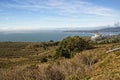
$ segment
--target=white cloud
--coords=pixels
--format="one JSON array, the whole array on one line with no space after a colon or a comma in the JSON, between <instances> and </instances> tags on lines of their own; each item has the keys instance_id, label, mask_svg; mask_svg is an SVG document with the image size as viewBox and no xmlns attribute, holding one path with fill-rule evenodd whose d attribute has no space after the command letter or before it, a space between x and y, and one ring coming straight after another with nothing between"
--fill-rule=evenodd
<instances>
[{"instance_id":1,"label":"white cloud","mask_svg":"<svg viewBox=\"0 0 120 80\"><path fill-rule=\"evenodd\" d=\"M29 28L22 27L18 26L20 27L0 27L0 31L30 31L37 30L39 29Z\"/></svg>"},{"instance_id":2,"label":"white cloud","mask_svg":"<svg viewBox=\"0 0 120 80\"><path fill-rule=\"evenodd\" d=\"M95 14L99 16L105 16L112 17L116 17L117 15L114 10L108 8L100 7L95 7L91 8L86 8L87 10L85 11L89 14Z\"/></svg>"},{"instance_id":3,"label":"white cloud","mask_svg":"<svg viewBox=\"0 0 120 80\"><path fill-rule=\"evenodd\" d=\"M61 28L68 27L70 28L75 27L87 28L105 25L111 25L117 20L119 20L119 18L117 14L116 14L117 12L110 8L99 6L95 4L88 2L86 2L82 0L11 0L14 2L4 3L0 2L0 15L2 12L4 13L6 12L7 14L6 16L0 17L0 20L2 20L0 27L0 31L21 31L34 30L41 29L39 30L49 29L53 29L61 27ZM9 10L15 10L13 9L17 10L16 9L20 11L26 11L27 13L29 12L31 13L27 15L29 16L25 16L21 17L23 15L18 15L19 17L14 16L14 13L13 16L11 16L8 15L7 11L13 12ZM45 11L43 12L49 14L46 16L41 17L42 15L38 16L38 13L40 13L41 11ZM36 15L39 17L37 17L30 14L32 13L37 13ZM61 15L59 16L55 16L50 14L52 13L56 15ZM27 18L30 17L32 18ZM3 26L5 27L2 27ZM11 27L8 27L9 26Z\"/></svg>"},{"instance_id":4,"label":"white cloud","mask_svg":"<svg viewBox=\"0 0 120 80\"><path fill-rule=\"evenodd\" d=\"M117 16L116 12L113 9L100 6L98 6L89 2L86 2L82 0L12 0L16 3L8 3L4 5L1 6L3 7L22 9L26 9L32 11L39 11L43 10L47 13L48 12L54 13L62 15L75 15L80 16L78 15L85 14L94 15L108 17L113 17Z\"/></svg>"}]
</instances>

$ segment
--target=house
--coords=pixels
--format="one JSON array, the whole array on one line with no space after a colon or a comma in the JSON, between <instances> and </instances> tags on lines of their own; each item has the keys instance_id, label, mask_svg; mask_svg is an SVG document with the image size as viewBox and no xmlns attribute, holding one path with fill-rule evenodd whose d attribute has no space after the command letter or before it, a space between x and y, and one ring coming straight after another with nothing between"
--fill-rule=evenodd
<instances>
[{"instance_id":1,"label":"house","mask_svg":"<svg viewBox=\"0 0 120 80\"><path fill-rule=\"evenodd\" d=\"M94 41L101 39L102 39L102 35L100 34L93 34L95 35L91 37L91 40Z\"/></svg>"}]
</instances>

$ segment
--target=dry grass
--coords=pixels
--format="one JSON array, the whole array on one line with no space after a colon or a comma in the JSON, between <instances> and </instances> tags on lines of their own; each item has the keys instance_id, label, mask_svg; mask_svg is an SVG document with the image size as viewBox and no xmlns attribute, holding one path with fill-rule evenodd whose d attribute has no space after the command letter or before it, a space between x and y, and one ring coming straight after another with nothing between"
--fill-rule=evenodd
<instances>
[{"instance_id":1,"label":"dry grass","mask_svg":"<svg viewBox=\"0 0 120 80\"><path fill-rule=\"evenodd\" d=\"M40 56L43 55L47 56L55 54L54 53L55 47L50 47L46 50L41 49L37 48L39 53L37 55L36 52L33 53L27 57L26 56L21 58L11 58L11 61L18 63L18 64L11 67L5 68L1 68L0 71L0 80L119 80L120 78L120 51L107 54L106 51L112 48L120 45L120 43L113 43L115 44L96 45L96 47L95 49L87 50L81 52L75 55L76 56L70 59L61 58L54 60L56 59L50 59L48 62L44 63L40 63L39 60ZM0 58L0 61L5 61L8 59L6 58ZM41 50L45 51L44 52L42 55ZM28 59L27 62L25 62L26 60L23 59ZM25 63L21 65L20 65L21 63ZM30 49L31 51L34 49Z\"/></svg>"}]
</instances>

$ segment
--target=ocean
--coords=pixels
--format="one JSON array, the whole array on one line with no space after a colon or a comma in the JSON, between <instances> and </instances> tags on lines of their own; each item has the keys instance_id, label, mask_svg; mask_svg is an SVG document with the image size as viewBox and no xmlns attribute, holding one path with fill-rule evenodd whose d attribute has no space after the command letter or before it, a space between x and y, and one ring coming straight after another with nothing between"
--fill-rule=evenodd
<instances>
[{"instance_id":1,"label":"ocean","mask_svg":"<svg viewBox=\"0 0 120 80\"><path fill-rule=\"evenodd\" d=\"M93 33L78 32L70 32L56 31L39 31L35 32L30 32L24 33L26 32L22 33L17 32L19 33L6 33L0 32L0 42L47 42L51 40L55 41L59 41L66 37L71 36L92 36L95 34ZM120 32L115 32L117 33L113 32L102 32L99 34L106 35L111 35L120 34Z\"/></svg>"}]
</instances>

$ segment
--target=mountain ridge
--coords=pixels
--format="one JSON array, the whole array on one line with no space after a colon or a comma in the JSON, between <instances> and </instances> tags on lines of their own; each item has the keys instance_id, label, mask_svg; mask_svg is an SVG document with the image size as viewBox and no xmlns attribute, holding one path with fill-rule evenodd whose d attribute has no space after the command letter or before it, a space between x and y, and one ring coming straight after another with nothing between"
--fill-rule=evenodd
<instances>
[{"instance_id":1,"label":"mountain ridge","mask_svg":"<svg viewBox=\"0 0 120 80\"><path fill-rule=\"evenodd\" d=\"M117 27L107 27L99 29L87 30L67 30L63 32L120 32L120 26L115 26Z\"/></svg>"}]
</instances>

